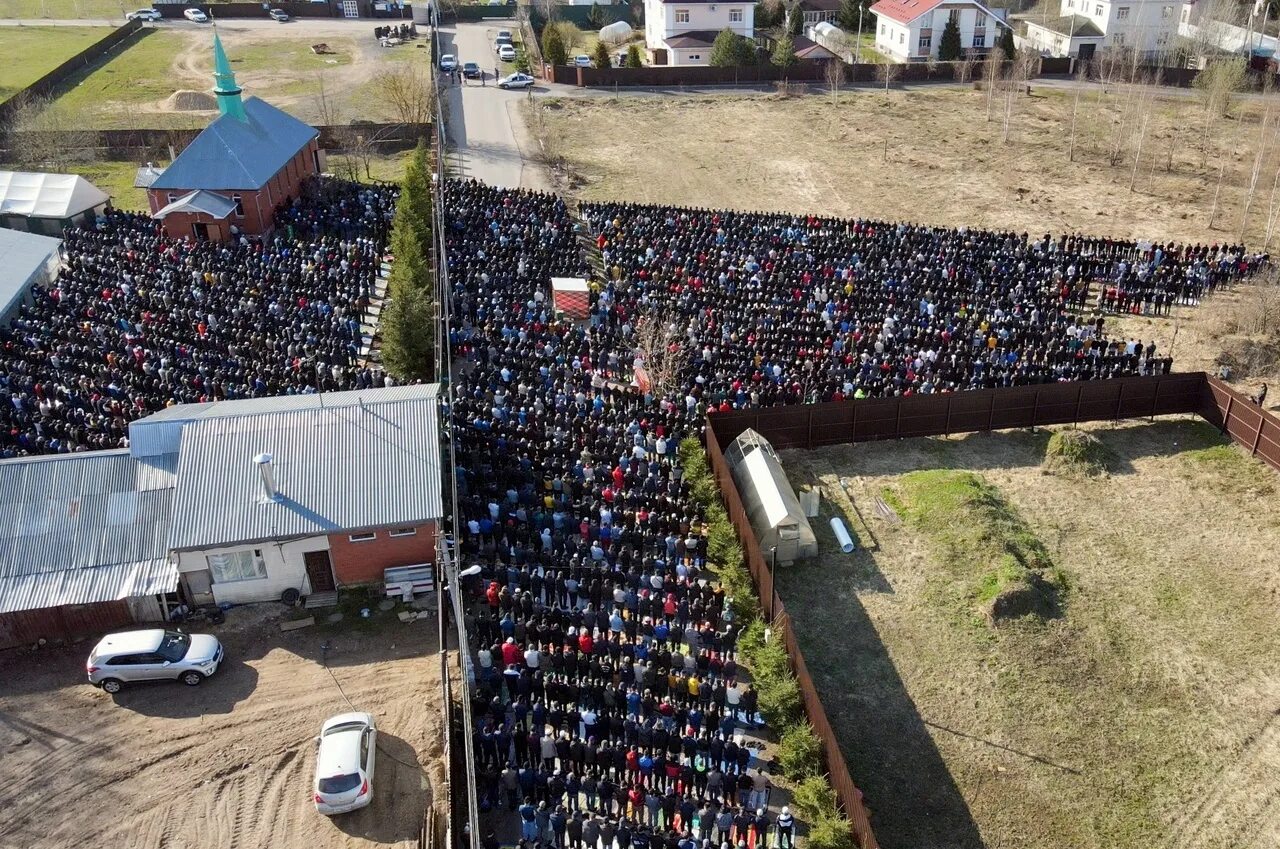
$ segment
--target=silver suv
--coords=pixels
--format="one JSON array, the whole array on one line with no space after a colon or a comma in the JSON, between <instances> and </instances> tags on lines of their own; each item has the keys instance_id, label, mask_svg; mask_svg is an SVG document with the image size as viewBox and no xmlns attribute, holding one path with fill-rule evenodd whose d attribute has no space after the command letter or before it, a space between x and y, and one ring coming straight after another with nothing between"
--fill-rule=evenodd
<instances>
[{"instance_id":1,"label":"silver suv","mask_svg":"<svg viewBox=\"0 0 1280 849\"><path fill-rule=\"evenodd\" d=\"M89 682L112 694L120 691L124 683L151 680L177 680L194 687L215 673L224 655L223 648L217 638L206 634L189 634L161 629L149 629L106 635L94 648L87 661L86 668Z\"/></svg>"}]
</instances>

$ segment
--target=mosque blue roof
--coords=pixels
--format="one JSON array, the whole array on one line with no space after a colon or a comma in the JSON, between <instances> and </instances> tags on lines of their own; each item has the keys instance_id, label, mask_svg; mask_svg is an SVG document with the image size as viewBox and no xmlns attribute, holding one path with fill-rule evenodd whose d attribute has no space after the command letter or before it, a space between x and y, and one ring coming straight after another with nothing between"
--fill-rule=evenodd
<instances>
[{"instance_id":1,"label":"mosque blue roof","mask_svg":"<svg viewBox=\"0 0 1280 849\"><path fill-rule=\"evenodd\" d=\"M245 120L223 114L196 137L151 185L151 189L178 190L254 190L262 188L302 149L319 134L314 128L256 97L249 97L243 101Z\"/></svg>"}]
</instances>

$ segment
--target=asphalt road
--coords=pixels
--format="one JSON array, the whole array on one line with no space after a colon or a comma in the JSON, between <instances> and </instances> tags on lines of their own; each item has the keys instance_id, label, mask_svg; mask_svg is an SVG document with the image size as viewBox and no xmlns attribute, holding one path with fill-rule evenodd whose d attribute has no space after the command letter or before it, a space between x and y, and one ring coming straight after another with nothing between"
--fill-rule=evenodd
<instances>
[{"instance_id":1,"label":"asphalt road","mask_svg":"<svg viewBox=\"0 0 1280 849\"><path fill-rule=\"evenodd\" d=\"M441 53L455 55L460 65L471 60L480 65L485 79L444 85L447 130L450 147L450 164L456 177L478 178L492 185L507 187L546 188L546 182L540 169L528 161L537 142L528 135L519 109L520 101L532 97L528 91L507 91L496 87L495 70L503 74L491 45L499 29L516 29L514 21L495 20L440 27ZM548 90L546 84L539 82L533 94Z\"/></svg>"}]
</instances>

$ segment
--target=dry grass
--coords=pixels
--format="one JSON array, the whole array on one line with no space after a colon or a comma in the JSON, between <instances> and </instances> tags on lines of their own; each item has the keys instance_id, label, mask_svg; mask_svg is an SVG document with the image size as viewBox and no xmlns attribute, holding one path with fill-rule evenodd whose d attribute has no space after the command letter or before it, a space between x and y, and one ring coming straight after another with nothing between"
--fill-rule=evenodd
<instances>
[{"instance_id":1,"label":"dry grass","mask_svg":"<svg viewBox=\"0 0 1280 849\"><path fill-rule=\"evenodd\" d=\"M922 221L939 224L1014 229L1033 233L1075 231L1115 236L1190 241L1234 239L1238 233L1255 147L1259 143L1260 101L1241 104L1242 118L1223 121L1205 157L1201 154L1198 101L1188 96L1156 99L1143 144L1135 191L1129 191L1136 137L1118 166L1109 165L1109 138L1123 108L1120 89L1088 88L1080 100L1076 162L1068 161L1071 93L1033 85L1033 97L1016 96L1009 143L1002 143L1002 120L986 121L985 93L967 89L865 90L841 95L833 105L828 95L789 99L761 97L579 99L544 104L549 132L559 139L581 182L577 192L585 199L625 198L636 201ZM1250 243L1262 243L1267 198L1280 153L1279 144L1266 161L1247 233ZM1227 160L1215 231L1206 231L1221 157Z\"/></svg>"},{"instance_id":2,"label":"dry grass","mask_svg":"<svg viewBox=\"0 0 1280 849\"><path fill-rule=\"evenodd\" d=\"M823 521L814 525L824 552L817 561L780 572L780 586L818 686L885 846L1152 849L1213 846L1270 847L1280 844L1280 797L1274 792L1280 763L1280 627L1274 554L1280 542L1280 511L1273 474L1195 420L1091 426L1111 455L1111 476L1099 480L1044 475L1040 467L1049 434L1018 432L859 445L817 452L788 452L783 458L795 487L818 480L828 493ZM1071 582L1071 596L1063 617L1042 622L1014 622L993 630L954 603L955 567L907 514L898 523L879 517L873 501L915 469L972 469L1011 503ZM824 518L840 509L866 546L851 557L839 553ZM829 501L839 478L846 477L856 514L841 494Z\"/></svg>"}]
</instances>

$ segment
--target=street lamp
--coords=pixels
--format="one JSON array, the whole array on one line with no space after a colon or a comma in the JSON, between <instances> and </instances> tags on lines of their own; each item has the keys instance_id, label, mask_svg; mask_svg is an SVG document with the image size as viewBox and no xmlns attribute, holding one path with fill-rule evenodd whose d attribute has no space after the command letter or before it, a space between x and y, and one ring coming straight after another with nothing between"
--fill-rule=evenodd
<instances>
[{"instance_id":1,"label":"street lamp","mask_svg":"<svg viewBox=\"0 0 1280 849\"><path fill-rule=\"evenodd\" d=\"M774 613L776 593L775 581L776 569L776 559L777 545L771 547L770 570L770 588L769 611L769 619L772 624L774 617Z\"/></svg>"}]
</instances>

